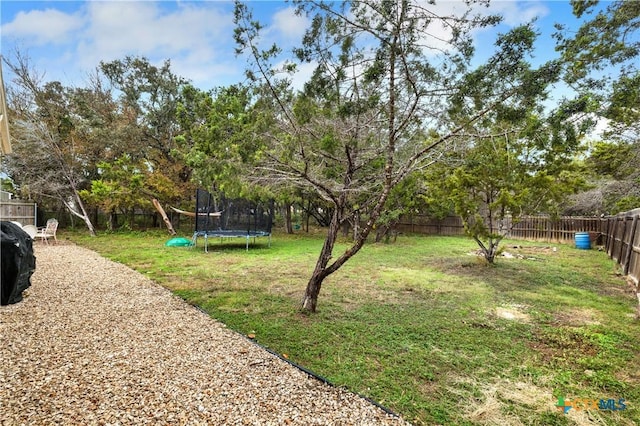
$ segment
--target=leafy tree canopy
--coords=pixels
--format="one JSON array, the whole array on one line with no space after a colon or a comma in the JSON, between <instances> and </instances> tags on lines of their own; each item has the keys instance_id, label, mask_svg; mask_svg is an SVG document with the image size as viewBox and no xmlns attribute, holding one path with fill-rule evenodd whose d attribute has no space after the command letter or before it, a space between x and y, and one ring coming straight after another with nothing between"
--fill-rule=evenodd
<instances>
[{"instance_id":1,"label":"leafy tree canopy","mask_svg":"<svg viewBox=\"0 0 640 426\"><path fill-rule=\"evenodd\" d=\"M561 24L557 24L557 50L561 52L565 65L565 80L575 88L582 97L588 97L596 103L586 112L594 112L610 120L613 128L610 136L628 138L636 141L640 132L640 70L638 66L640 53L640 2L619 0L605 3L604 7L600 8L600 2L595 0L572 0L575 17L586 19L577 32L571 32Z\"/></svg>"}]
</instances>

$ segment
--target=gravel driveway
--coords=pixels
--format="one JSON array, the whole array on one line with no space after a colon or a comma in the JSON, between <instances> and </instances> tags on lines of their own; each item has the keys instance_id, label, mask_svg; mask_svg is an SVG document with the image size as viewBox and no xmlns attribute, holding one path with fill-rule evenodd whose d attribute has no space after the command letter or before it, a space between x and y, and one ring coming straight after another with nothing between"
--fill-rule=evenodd
<instances>
[{"instance_id":1,"label":"gravel driveway","mask_svg":"<svg viewBox=\"0 0 640 426\"><path fill-rule=\"evenodd\" d=\"M166 424L203 425L361 425L408 424L354 394L322 383L304 373L217 322L135 271L103 258L89 250L69 244L47 246L37 243L35 247L37 268L24 300L18 304L0 307L0 425Z\"/></svg>"}]
</instances>

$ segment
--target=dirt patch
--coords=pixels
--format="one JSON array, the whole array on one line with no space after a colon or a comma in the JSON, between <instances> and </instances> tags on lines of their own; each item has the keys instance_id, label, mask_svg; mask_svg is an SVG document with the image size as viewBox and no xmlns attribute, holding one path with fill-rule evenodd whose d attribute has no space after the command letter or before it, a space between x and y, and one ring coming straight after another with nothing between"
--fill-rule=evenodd
<instances>
[{"instance_id":1,"label":"dirt patch","mask_svg":"<svg viewBox=\"0 0 640 426\"><path fill-rule=\"evenodd\" d=\"M502 248L496 257L504 259L515 259L535 261L538 260L542 260L543 258L537 256L546 255L552 255L558 252L557 247L553 246L508 246ZM483 257L483 253L481 249L478 249L467 253L467 255L481 257Z\"/></svg>"},{"instance_id":2,"label":"dirt patch","mask_svg":"<svg viewBox=\"0 0 640 426\"><path fill-rule=\"evenodd\" d=\"M495 315L499 318L526 323L530 323L530 316L526 313L522 311L526 308L522 305L511 305L509 306L501 307L497 307L495 311Z\"/></svg>"},{"instance_id":3,"label":"dirt patch","mask_svg":"<svg viewBox=\"0 0 640 426\"><path fill-rule=\"evenodd\" d=\"M619 371L615 373L615 377L619 380L628 383L632 384L636 386L640 386L640 370L634 370L630 371Z\"/></svg>"},{"instance_id":4,"label":"dirt patch","mask_svg":"<svg viewBox=\"0 0 640 426\"><path fill-rule=\"evenodd\" d=\"M556 246L521 246L508 246L506 250L511 250L523 254L550 254L557 253L558 250Z\"/></svg>"},{"instance_id":5,"label":"dirt patch","mask_svg":"<svg viewBox=\"0 0 640 426\"><path fill-rule=\"evenodd\" d=\"M541 360L545 363L551 362L553 360L558 356L558 350L540 342L535 341L533 342L528 342L527 345L530 349L532 349L539 355Z\"/></svg>"},{"instance_id":6,"label":"dirt patch","mask_svg":"<svg viewBox=\"0 0 640 426\"><path fill-rule=\"evenodd\" d=\"M534 340L527 343L527 346L536 351L541 357L544 362L549 362L556 361L565 362L568 360L573 360L587 356L593 356L598 352L598 348L585 337L567 328L562 329L558 328L554 332L538 330L535 334Z\"/></svg>"},{"instance_id":7,"label":"dirt patch","mask_svg":"<svg viewBox=\"0 0 640 426\"><path fill-rule=\"evenodd\" d=\"M597 312L590 309L570 309L572 310L554 313L554 319L557 324L567 326L576 327L588 325L599 325L600 323Z\"/></svg>"}]
</instances>

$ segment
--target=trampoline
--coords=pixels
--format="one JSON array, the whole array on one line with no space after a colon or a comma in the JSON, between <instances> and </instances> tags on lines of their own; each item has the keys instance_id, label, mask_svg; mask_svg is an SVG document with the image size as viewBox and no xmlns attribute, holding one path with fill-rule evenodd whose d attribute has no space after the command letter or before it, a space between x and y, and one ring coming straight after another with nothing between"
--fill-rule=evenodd
<instances>
[{"instance_id":1,"label":"trampoline","mask_svg":"<svg viewBox=\"0 0 640 426\"><path fill-rule=\"evenodd\" d=\"M228 230L211 230L209 231L195 231L191 243L192 247L196 245L198 237L204 237L205 252L208 252L208 238L220 238L221 243L224 239L235 238L245 238L246 242L246 249L248 252L250 241L253 239L254 244L257 237L268 237L268 245L270 248L270 233L265 231L250 231Z\"/></svg>"},{"instance_id":2,"label":"trampoline","mask_svg":"<svg viewBox=\"0 0 640 426\"><path fill-rule=\"evenodd\" d=\"M208 238L219 238L222 243L225 239L244 238L247 252L251 241L255 243L257 238L264 237L268 238L268 246L271 246L271 232L273 213L273 203L257 203L243 199L227 199L222 196L217 199L205 190L197 189L196 197L195 228L190 247L196 247L198 237L204 237L204 251L208 253Z\"/></svg>"}]
</instances>

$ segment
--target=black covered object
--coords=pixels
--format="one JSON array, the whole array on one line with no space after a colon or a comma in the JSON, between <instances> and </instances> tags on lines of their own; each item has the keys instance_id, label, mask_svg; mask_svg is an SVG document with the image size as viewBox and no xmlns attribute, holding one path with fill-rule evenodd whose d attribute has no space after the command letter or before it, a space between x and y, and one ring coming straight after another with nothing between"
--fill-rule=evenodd
<instances>
[{"instance_id":1,"label":"black covered object","mask_svg":"<svg viewBox=\"0 0 640 426\"><path fill-rule=\"evenodd\" d=\"M11 222L3 221L0 224L0 240L1 244L0 251L0 267L1 271L0 278L0 305L6 305L16 303L22 300L22 292L31 285L30 279L36 267L36 261L33 250L33 239L17 225Z\"/></svg>"}]
</instances>

